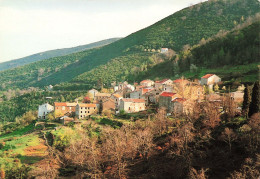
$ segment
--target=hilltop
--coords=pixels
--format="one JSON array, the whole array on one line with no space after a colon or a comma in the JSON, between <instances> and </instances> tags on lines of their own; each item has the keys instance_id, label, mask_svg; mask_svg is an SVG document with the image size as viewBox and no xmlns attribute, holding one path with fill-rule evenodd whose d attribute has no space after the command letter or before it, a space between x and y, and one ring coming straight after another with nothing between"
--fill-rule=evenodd
<instances>
[{"instance_id":1,"label":"hilltop","mask_svg":"<svg viewBox=\"0 0 260 179\"><path fill-rule=\"evenodd\" d=\"M82 45L70 48L65 48L52 50L38 53L25 57L9 61L1 63L0 64L0 71L1 71L17 67L25 65L31 63L39 61L45 59L47 59L55 57L62 56L78 52L94 48L97 48L102 46L107 45L116 41L120 39L121 38L110 38L112 39L108 39L92 43L86 45Z\"/></svg>"},{"instance_id":2,"label":"hilltop","mask_svg":"<svg viewBox=\"0 0 260 179\"><path fill-rule=\"evenodd\" d=\"M162 60L155 58L158 54L158 50L162 47L166 47L171 49L178 53L180 53L184 46L192 46L198 43L203 39L207 39L222 30L231 30L238 24L244 22L249 16L253 16L260 10L258 0L221 0L219 1L209 1L186 8L158 22L151 26L130 35L113 43L100 48L80 52L65 56L52 58L0 73L0 79L3 83L2 90L9 88L25 88L31 86L37 86L42 87L51 84L57 84L65 82L73 83L72 86L83 88L87 88L93 86L99 78L104 78L103 81L107 84L115 80L125 80L129 75L138 74L161 62ZM107 73L111 73L108 77Z\"/></svg>"}]
</instances>

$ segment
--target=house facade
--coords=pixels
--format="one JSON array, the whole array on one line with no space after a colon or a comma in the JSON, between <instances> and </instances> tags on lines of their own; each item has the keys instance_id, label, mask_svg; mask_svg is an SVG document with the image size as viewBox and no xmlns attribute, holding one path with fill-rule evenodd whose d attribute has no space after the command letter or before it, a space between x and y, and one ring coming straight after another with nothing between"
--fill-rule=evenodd
<instances>
[{"instance_id":1,"label":"house facade","mask_svg":"<svg viewBox=\"0 0 260 179\"><path fill-rule=\"evenodd\" d=\"M67 115L72 115L70 114L75 113L76 109L76 107L77 103L73 103L61 102L55 102L54 104L54 108L55 112L62 115L62 116Z\"/></svg>"},{"instance_id":2,"label":"house facade","mask_svg":"<svg viewBox=\"0 0 260 179\"><path fill-rule=\"evenodd\" d=\"M168 48L161 48L161 53L167 53L169 51Z\"/></svg>"},{"instance_id":3,"label":"house facade","mask_svg":"<svg viewBox=\"0 0 260 179\"><path fill-rule=\"evenodd\" d=\"M104 100L105 99L111 97L111 94L109 93L97 93L95 96L95 100L98 101Z\"/></svg>"},{"instance_id":4,"label":"house facade","mask_svg":"<svg viewBox=\"0 0 260 179\"><path fill-rule=\"evenodd\" d=\"M97 93L98 94L100 92L95 89L92 89L87 92L90 94L91 98L93 98L94 99Z\"/></svg>"},{"instance_id":5,"label":"house facade","mask_svg":"<svg viewBox=\"0 0 260 179\"><path fill-rule=\"evenodd\" d=\"M219 83L221 80L221 78L214 74L207 74L202 77L201 78L201 85L213 85Z\"/></svg>"},{"instance_id":6,"label":"house facade","mask_svg":"<svg viewBox=\"0 0 260 179\"><path fill-rule=\"evenodd\" d=\"M38 110L38 118L41 119L46 119L47 115L54 110L54 107L51 105L47 103L44 103L46 104L39 105Z\"/></svg>"},{"instance_id":7,"label":"house facade","mask_svg":"<svg viewBox=\"0 0 260 179\"><path fill-rule=\"evenodd\" d=\"M165 80L157 81L155 83L155 88L158 89L163 90L164 86L171 85L172 85L173 81L172 83L172 80L168 79L163 79Z\"/></svg>"},{"instance_id":8,"label":"house facade","mask_svg":"<svg viewBox=\"0 0 260 179\"><path fill-rule=\"evenodd\" d=\"M88 104L80 103L76 105L76 116L78 119L82 119L85 118L90 115L97 113L97 105L95 104Z\"/></svg>"},{"instance_id":9,"label":"house facade","mask_svg":"<svg viewBox=\"0 0 260 179\"><path fill-rule=\"evenodd\" d=\"M147 79L148 80L144 80L140 82L140 84L141 86L150 87L154 85L154 81Z\"/></svg>"},{"instance_id":10,"label":"house facade","mask_svg":"<svg viewBox=\"0 0 260 179\"><path fill-rule=\"evenodd\" d=\"M132 113L142 111L146 110L145 109L145 100L143 99L135 99L127 98L123 98L122 100L121 98L119 109L120 111L123 110L127 113Z\"/></svg>"},{"instance_id":11,"label":"house facade","mask_svg":"<svg viewBox=\"0 0 260 179\"><path fill-rule=\"evenodd\" d=\"M162 92L159 97L159 108L166 108L167 112L172 112L172 100L174 100L176 98L180 98L180 95L176 94L177 93L167 92Z\"/></svg>"}]
</instances>

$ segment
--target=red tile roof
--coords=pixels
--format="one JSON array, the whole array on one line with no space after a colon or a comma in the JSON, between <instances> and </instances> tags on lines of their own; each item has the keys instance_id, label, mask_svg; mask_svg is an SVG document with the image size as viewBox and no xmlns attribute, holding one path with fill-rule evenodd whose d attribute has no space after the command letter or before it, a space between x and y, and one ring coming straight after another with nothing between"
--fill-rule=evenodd
<instances>
[{"instance_id":1,"label":"red tile roof","mask_svg":"<svg viewBox=\"0 0 260 179\"><path fill-rule=\"evenodd\" d=\"M116 98L120 98L123 97L119 94L113 94L113 96L115 96Z\"/></svg>"},{"instance_id":2,"label":"red tile roof","mask_svg":"<svg viewBox=\"0 0 260 179\"><path fill-rule=\"evenodd\" d=\"M207 79L215 74L206 74L206 75L201 78L203 78Z\"/></svg>"},{"instance_id":3,"label":"red tile roof","mask_svg":"<svg viewBox=\"0 0 260 179\"><path fill-rule=\"evenodd\" d=\"M186 101L186 99L182 98L176 98L172 101L175 102L181 102L181 103Z\"/></svg>"},{"instance_id":4,"label":"red tile roof","mask_svg":"<svg viewBox=\"0 0 260 179\"><path fill-rule=\"evenodd\" d=\"M96 107L96 104L89 104L79 103L78 105L81 107Z\"/></svg>"},{"instance_id":5,"label":"red tile roof","mask_svg":"<svg viewBox=\"0 0 260 179\"><path fill-rule=\"evenodd\" d=\"M139 83L153 82L152 80L146 79L148 80L144 80Z\"/></svg>"},{"instance_id":6,"label":"red tile roof","mask_svg":"<svg viewBox=\"0 0 260 179\"><path fill-rule=\"evenodd\" d=\"M145 99L140 99L126 98L121 99L125 102L129 102L140 103L145 103Z\"/></svg>"},{"instance_id":7,"label":"red tile roof","mask_svg":"<svg viewBox=\"0 0 260 179\"><path fill-rule=\"evenodd\" d=\"M54 102L54 106L67 106L67 103L65 102Z\"/></svg>"},{"instance_id":8,"label":"red tile roof","mask_svg":"<svg viewBox=\"0 0 260 179\"><path fill-rule=\"evenodd\" d=\"M63 102L54 102L54 106L68 106L72 107L77 105L77 103L73 103Z\"/></svg>"},{"instance_id":9,"label":"red tile roof","mask_svg":"<svg viewBox=\"0 0 260 179\"><path fill-rule=\"evenodd\" d=\"M160 94L160 96L167 97L172 97L177 93L168 92L164 92Z\"/></svg>"}]
</instances>

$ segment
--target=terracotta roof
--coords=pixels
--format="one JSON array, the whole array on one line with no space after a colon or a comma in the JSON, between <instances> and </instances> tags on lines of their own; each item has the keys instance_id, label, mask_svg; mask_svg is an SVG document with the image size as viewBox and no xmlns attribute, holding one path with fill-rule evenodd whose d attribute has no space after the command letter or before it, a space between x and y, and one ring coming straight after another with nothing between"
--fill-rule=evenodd
<instances>
[{"instance_id":1,"label":"terracotta roof","mask_svg":"<svg viewBox=\"0 0 260 179\"><path fill-rule=\"evenodd\" d=\"M136 88L145 88L145 86L139 85L140 86L136 86Z\"/></svg>"},{"instance_id":2,"label":"terracotta roof","mask_svg":"<svg viewBox=\"0 0 260 179\"><path fill-rule=\"evenodd\" d=\"M54 105L57 106L67 106L67 103L63 102L54 102Z\"/></svg>"},{"instance_id":3,"label":"terracotta roof","mask_svg":"<svg viewBox=\"0 0 260 179\"><path fill-rule=\"evenodd\" d=\"M215 74L206 74L206 75L201 78L203 78L207 79Z\"/></svg>"},{"instance_id":4,"label":"terracotta roof","mask_svg":"<svg viewBox=\"0 0 260 179\"><path fill-rule=\"evenodd\" d=\"M129 102L140 103L145 103L145 100L144 99L140 99L126 98L121 99L125 102Z\"/></svg>"},{"instance_id":5,"label":"terracotta roof","mask_svg":"<svg viewBox=\"0 0 260 179\"><path fill-rule=\"evenodd\" d=\"M121 98L123 97L119 94L113 94L113 96L115 96L117 98Z\"/></svg>"},{"instance_id":6,"label":"terracotta roof","mask_svg":"<svg viewBox=\"0 0 260 179\"><path fill-rule=\"evenodd\" d=\"M160 94L160 96L167 97L172 97L177 93L168 92L164 92Z\"/></svg>"},{"instance_id":7,"label":"terracotta roof","mask_svg":"<svg viewBox=\"0 0 260 179\"><path fill-rule=\"evenodd\" d=\"M146 79L148 80L144 80L139 83L153 82L152 80Z\"/></svg>"},{"instance_id":8,"label":"terracotta roof","mask_svg":"<svg viewBox=\"0 0 260 179\"><path fill-rule=\"evenodd\" d=\"M164 79L160 81L156 81L156 83L163 83L169 80L170 79Z\"/></svg>"},{"instance_id":9,"label":"terracotta roof","mask_svg":"<svg viewBox=\"0 0 260 179\"><path fill-rule=\"evenodd\" d=\"M186 99L182 98L176 98L172 101L175 102L181 102L181 103L186 101Z\"/></svg>"},{"instance_id":10,"label":"terracotta roof","mask_svg":"<svg viewBox=\"0 0 260 179\"><path fill-rule=\"evenodd\" d=\"M78 105L81 107L96 107L96 104L91 104L79 103Z\"/></svg>"}]
</instances>

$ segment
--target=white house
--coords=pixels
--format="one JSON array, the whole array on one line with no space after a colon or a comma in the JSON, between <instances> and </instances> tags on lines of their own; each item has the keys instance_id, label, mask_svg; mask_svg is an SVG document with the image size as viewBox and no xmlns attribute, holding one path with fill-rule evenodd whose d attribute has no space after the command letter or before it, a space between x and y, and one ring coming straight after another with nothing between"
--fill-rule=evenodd
<instances>
[{"instance_id":1,"label":"white house","mask_svg":"<svg viewBox=\"0 0 260 179\"><path fill-rule=\"evenodd\" d=\"M123 98L122 100L121 98L119 109L120 111L123 110L127 113L131 113L135 112L144 111L145 109L145 100L143 99L135 99L127 98Z\"/></svg>"},{"instance_id":2,"label":"white house","mask_svg":"<svg viewBox=\"0 0 260 179\"><path fill-rule=\"evenodd\" d=\"M221 81L221 78L214 74L207 74L202 77L201 78L201 85L212 85L216 84Z\"/></svg>"},{"instance_id":3,"label":"white house","mask_svg":"<svg viewBox=\"0 0 260 179\"><path fill-rule=\"evenodd\" d=\"M96 96L99 92L95 89L92 89L88 91L89 95L90 93L92 97L95 98Z\"/></svg>"},{"instance_id":4,"label":"white house","mask_svg":"<svg viewBox=\"0 0 260 179\"><path fill-rule=\"evenodd\" d=\"M168 48L161 48L161 53L167 53L168 52Z\"/></svg>"},{"instance_id":5,"label":"white house","mask_svg":"<svg viewBox=\"0 0 260 179\"><path fill-rule=\"evenodd\" d=\"M38 118L41 119L46 119L46 117L50 112L54 111L54 107L51 105L47 103L41 105L39 105L38 110Z\"/></svg>"},{"instance_id":6,"label":"white house","mask_svg":"<svg viewBox=\"0 0 260 179\"><path fill-rule=\"evenodd\" d=\"M150 87L154 85L154 81L147 79L148 80L144 80L140 82L140 84L141 86Z\"/></svg>"}]
</instances>

